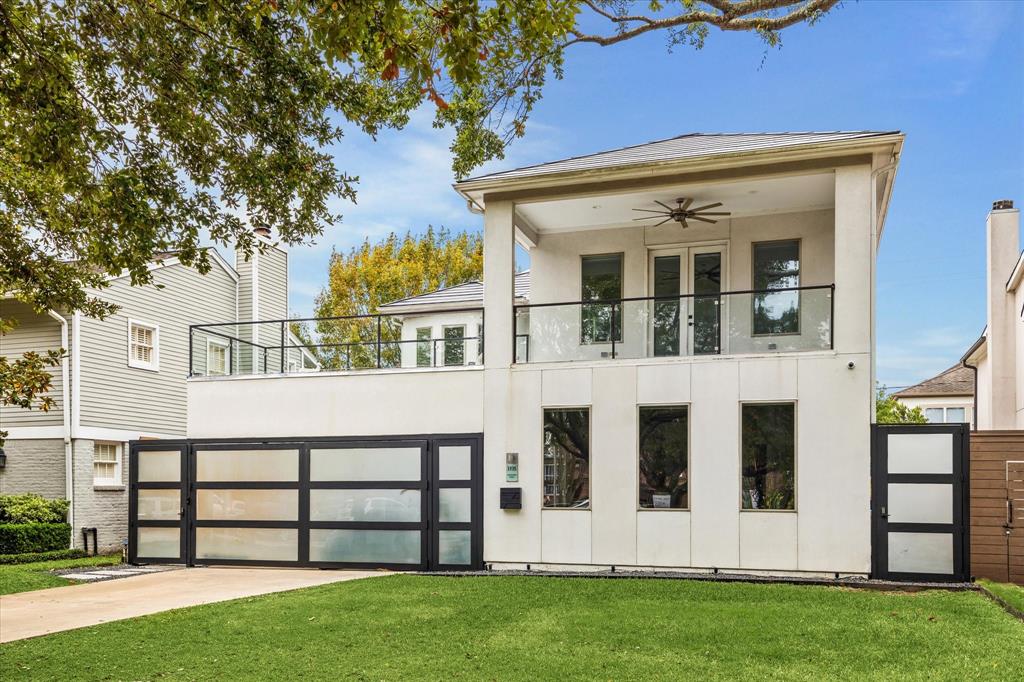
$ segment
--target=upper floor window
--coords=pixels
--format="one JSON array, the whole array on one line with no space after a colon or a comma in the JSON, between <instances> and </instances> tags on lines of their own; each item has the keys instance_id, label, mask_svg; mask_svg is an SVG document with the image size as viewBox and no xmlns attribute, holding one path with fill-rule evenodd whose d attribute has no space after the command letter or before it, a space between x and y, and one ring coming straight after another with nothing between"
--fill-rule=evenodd
<instances>
[{"instance_id":1,"label":"upper floor window","mask_svg":"<svg viewBox=\"0 0 1024 682\"><path fill-rule=\"evenodd\" d=\"M416 329L416 366L421 367L428 367L432 366L432 331L431 327L420 327Z\"/></svg>"},{"instance_id":2,"label":"upper floor window","mask_svg":"<svg viewBox=\"0 0 1024 682\"><path fill-rule=\"evenodd\" d=\"M230 352L228 342L225 340L210 338L207 342L207 375L226 375L230 373ZM295 361L289 359L289 369Z\"/></svg>"},{"instance_id":3,"label":"upper floor window","mask_svg":"<svg viewBox=\"0 0 1024 682\"><path fill-rule=\"evenodd\" d=\"M122 456L120 443L112 442L95 442L93 456L94 478L94 485L121 485L121 460Z\"/></svg>"},{"instance_id":4,"label":"upper floor window","mask_svg":"<svg viewBox=\"0 0 1024 682\"><path fill-rule=\"evenodd\" d=\"M622 298L623 254L598 255L583 256L581 263L581 301L616 301ZM583 303L581 310L581 343L601 343L610 342L614 332L615 342L622 341L622 306L609 303L599 303L589 304Z\"/></svg>"},{"instance_id":5,"label":"upper floor window","mask_svg":"<svg viewBox=\"0 0 1024 682\"><path fill-rule=\"evenodd\" d=\"M757 243L753 244L753 289L759 291L796 288L800 286L800 240L788 240ZM800 291L782 291L777 293L758 293L753 296L753 335L784 334L798 334L800 330Z\"/></svg>"},{"instance_id":6,"label":"upper floor window","mask_svg":"<svg viewBox=\"0 0 1024 682\"><path fill-rule=\"evenodd\" d=\"M443 328L444 340L444 349L443 354L445 366L460 366L465 364L465 325L456 325L454 326L447 326Z\"/></svg>"},{"instance_id":7,"label":"upper floor window","mask_svg":"<svg viewBox=\"0 0 1024 682\"><path fill-rule=\"evenodd\" d=\"M157 370L159 366L159 330L158 326L132 320L128 320L128 366L137 368Z\"/></svg>"},{"instance_id":8,"label":"upper floor window","mask_svg":"<svg viewBox=\"0 0 1024 682\"><path fill-rule=\"evenodd\" d=\"M543 508L565 508L586 509L590 508L589 487L589 447L590 429L588 408L543 409L544 430L543 453L544 495Z\"/></svg>"}]
</instances>

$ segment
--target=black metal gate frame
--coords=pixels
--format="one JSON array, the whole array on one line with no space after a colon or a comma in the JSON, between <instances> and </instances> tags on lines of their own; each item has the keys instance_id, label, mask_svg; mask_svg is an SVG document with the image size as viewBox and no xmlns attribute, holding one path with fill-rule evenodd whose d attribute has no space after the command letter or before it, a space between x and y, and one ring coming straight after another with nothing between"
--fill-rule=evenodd
<instances>
[{"instance_id":1,"label":"black metal gate frame","mask_svg":"<svg viewBox=\"0 0 1024 682\"><path fill-rule=\"evenodd\" d=\"M465 565L439 565L437 531L442 530L469 530L471 534L471 569L480 569L483 564L483 488L482 433L387 436L270 438L212 438L132 441L131 446L129 512L129 563L185 563L189 566L217 565L416 570L467 570ZM309 531L315 529L419 530L422 538L420 564L393 564L373 562L333 562L311 561L309 557ZM335 447L341 448L420 447L421 477L419 481L310 481L310 449ZM420 522L358 522L310 521L310 489L400 489L421 490ZM297 450L299 454L299 481L290 482L252 481L196 482L196 453L200 450L233 450ZM296 561L229 559L200 559L196 558L196 529L205 527L297 529L298 535L298 557ZM298 491L298 521L197 520L196 495L198 489L282 489ZM183 487L185 500L181 521L138 520L137 515L137 489L177 489ZM154 483L138 481L137 452L145 450L156 451L173 449L184 452L181 482ZM138 527L180 527L184 525L179 559L139 557L137 553L136 531ZM439 489L453 487L471 487L471 523L439 523ZM471 477L469 482L437 479L439 447L461 445L471 447Z\"/></svg>"},{"instance_id":2,"label":"black metal gate frame","mask_svg":"<svg viewBox=\"0 0 1024 682\"><path fill-rule=\"evenodd\" d=\"M928 424L902 425L872 424L872 578L904 581L965 582L970 580L969 451L969 424ZM887 523L883 510L888 510L888 483L928 483L953 484L953 524L901 523ZM892 572L888 571L888 534L892 532L939 533L952 533L954 546L954 569L951 575L924 573ZM910 474L888 473L888 434L909 434L914 433L950 433L953 437L953 471L949 474L934 474L914 473Z\"/></svg>"}]
</instances>

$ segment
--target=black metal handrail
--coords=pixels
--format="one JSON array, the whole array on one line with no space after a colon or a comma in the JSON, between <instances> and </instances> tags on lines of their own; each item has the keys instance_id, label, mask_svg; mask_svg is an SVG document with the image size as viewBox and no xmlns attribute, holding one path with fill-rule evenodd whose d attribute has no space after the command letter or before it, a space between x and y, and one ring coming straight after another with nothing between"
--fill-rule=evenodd
<instances>
[{"instance_id":1,"label":"black metal handrail","mask_svg":"<svg viewBox=\"0 0 1024 682\"><path fill-rule=\"evenodd\" d=\"M395 320L423 313L414 311L321 317L295 318L194 324L189 325L189 377L194 376L194 338L196 331L245 344L261 350L263 358L263 372L266 372L268 351L280 350L280 373L286 373L286 351L290 349L323 348L339 348L345 351L346 369L351 369L351 351L353 347L372 346L376 347L375 359L376 369L386 368L383 359L383 350L387 347L405 343L421 344L431 343L431 367L437 367L437 342L452 343L478 341L478 355L483 363L484 319L484 309L480 307L445 308L444 313L480 312L480 335L430 339L388 339L383 336L383 319ZM289 324L299 322L355 321L364 319L376 328L375 339L367 341L344 341L325 343L304 343L300 345L286 343ZM265 344L213 330L217 328L247 326L252 328L256 325L278 325L280 329L280 344Z\"/></svg>"},{"instance_id":2,"label":"black metal handrail","mask_svg":"<svg viewBox=\"0 0 1024 682\"><path fill-rule=\"evenodd\" d=\"M768 295L789 292L799 292L819 290L829 290L830 309L829 316L829 350L834 349L834 333L835 283L824 285L813 285L797 287L787 287L768 289L752 289L703 294L690 293L686 294L632 297L625 297L613 299L597 299L563 302L512 304L512 343L513 363L515 363L519 339L526 338L526 362L529 362L530 335L516 332L516 323L519 310L564 306L611 306L609 340L599 342L611 345L610 356L615 359L617 342L616 310L625 303L636 302L667 302L689 300L715 300L738 295ZM719 311L718 334L721 335L721 311Z\"/></svg>"}]
</instances>

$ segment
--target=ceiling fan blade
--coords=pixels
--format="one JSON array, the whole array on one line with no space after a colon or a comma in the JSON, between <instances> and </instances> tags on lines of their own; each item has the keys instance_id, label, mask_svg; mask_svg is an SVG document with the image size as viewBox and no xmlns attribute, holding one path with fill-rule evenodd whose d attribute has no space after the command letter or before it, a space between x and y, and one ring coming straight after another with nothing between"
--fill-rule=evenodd
<instances>
[{"instance_id":1,"label":"ceiling fan blade","mask_svg":"<svg viewBox=\"0 0 1024 682\"><path fill-rule=\"evenodd\" d=\"M728 212L700 211L691 212L692 216L697 214L707 216L730 216L732 212Z\"/></svg>"},{"instance_id":2,"label":"ceiling fan blade","mask_svg":"<svg viewBox=\"0 0 1024 682\"><path fill-rule=\"evenodd\" d=\"M658 200L654 200L654 202L663 207L668 211L671 212L675 210L677 210L676 209Z\"/></svg>"},{"instance_id":3,"label":"ceiling fan blade","mask_svg":"<svg viewBox=\"0 0 1024 682\"><path fill-rule=\"evenodd\" d=\"M723 205L722 202L718 202L710 204L704 206L692 209L691 212L699 212L708 209L714 208Z\"/></svg>"},{"instance_id":4,"label":"ceiling fan blade","mask_svg":"<svg viewBox=\"0 0 1024 682\"><path fill-rule=\"evenodd\" d=\"M632 219L632 221L643 221L648 220L655 219L659 216L642 216L644 217L640 217Z\"/></svg>"},{"instance_id":5,"label":"ceiling fan blade","mask_svg":"<svg viewBox=\"0 0 1024 682\"><path fill-rule=\"evenodd\" d=\"M692 203L694 202L694 198L685 198L680 204L680 209L687 210Z\"/></svg>"},{"instance_id":6,"label":"ceiling fan blade","mask_svg":"<svg viewBox=\"0 0 1024 682\"><path fill-rule=\"evenodd\" d=\"M653 226L657 227L663 224L672 220L672 218L670 217L666 217L665 219L658 223Z\"/></svg>"},{"instance_id":7,"label":"ceiling fan blade","mask_svg":"<svg viewBox=\"0 0 1024 682\"><path fill-rule=\"evenodd\" d=\"M692 215L688 218L695 220L696 220L707 223L716 224L717 222L716 220L712 220L700 217L696 215Z\"/></svg>"},{"instance_id":8,"label":"ceiling fan blade","mask_svg":"<svg viewBox=\"0 0 1024 682\"><path fill-rule=\"evenodd\" d=\"M650 209L635 208L630 210L636 211L654 213L661 215L665 215L665 211Z\"/></svg>"}]
</instances>

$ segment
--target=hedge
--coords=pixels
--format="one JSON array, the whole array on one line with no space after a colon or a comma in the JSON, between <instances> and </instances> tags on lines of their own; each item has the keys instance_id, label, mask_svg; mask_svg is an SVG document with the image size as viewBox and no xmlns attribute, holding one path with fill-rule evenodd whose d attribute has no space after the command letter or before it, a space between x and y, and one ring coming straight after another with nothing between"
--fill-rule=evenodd
<instances>
[{"instance_id":1,"label":"hedge","mask_svg":"<svg viewBox=\"0 0 1024 682\"><path fill-rule=\"evenodd\" d=\"M47 499L37 494L29 493L17 495L0 495L0 523L17 524L39 523L48 524L66 522L69 503L67 499Z\"/></svg>"},{"instance_id":2,"label":"hedge","mask_svg":"<svg viewBox=\"0 0 1024 682\"><path fill-rule=\"evenodd\" d=\"M66 523L36 523L24 524L6 523L0 525L0 554L18 554L36 552L45 552L67 548L70 542L71 526Z\"/></svg>"},{"instance_id":3,"label":"hedge","mask_svg":"<svg viewBox=\"0 0 1024 682\"><path fill-rule=\"evenodd\" d=\"M80 549L63 549L46 552L25 553L13 554L0 554L0 565L21 564L29 563L75 559L82 558L88 556L86 552Z\"/></svg>"}]
</instances>

